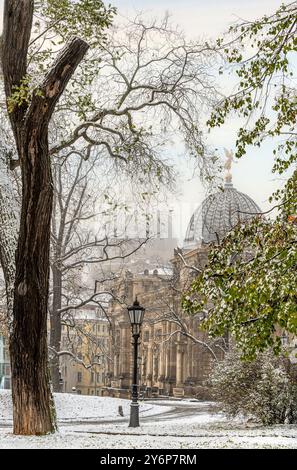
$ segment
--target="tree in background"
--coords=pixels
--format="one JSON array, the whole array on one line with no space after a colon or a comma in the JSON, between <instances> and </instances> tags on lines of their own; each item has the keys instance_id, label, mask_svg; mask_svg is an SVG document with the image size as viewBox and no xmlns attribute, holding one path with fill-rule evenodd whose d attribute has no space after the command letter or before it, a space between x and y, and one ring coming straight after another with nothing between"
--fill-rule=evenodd
<instances>
[{"instance_id":1,"label":"tree in background","mask_svg":"<svg viewBox=\"0 0 297 470\"><path fill-rule=\"evenodd\" d=\"M204 325L213 336L222 335L227 329L234 337L239 348L244 356L252 359L259 352L271 346L276 354L281 351L281 336L297 333L296 309L297 305L296 287L297 279L297 217L296 122L297 112L296 89L294 83L293 58L297 48L296 32L297 28L297 3L293 2L279 8L273 15L264 17L254 22L244 22L230 29L231 40L225 43L219 38L218 47L223 49L229 63L233 65L240 79L237 92L226 98L214 110L208 124L212 127L223 125L228 116L235 113L247 121L238 131L236 156L240 158L245 154L247 145L261 146L264 139L273 138L279 142L274 150L275 160L273 172L286 176L286 184L271 197L275 207L265 214L260 214L250 223L236 226L218 246L211 248L207 267L202 275L198 276L183 299L183 307L192 314L206 308L208 315ZM275 221L267 219L267 213L278 210Z\"/></svg>"},{"instance_id":2,"label":"tree in background","mask_svg":"<svg viewBox=\"0 0 297 470\"><path fill-rule=\"evenodd\" d=\"M120 176L113 163L103 166L100 155L91 155L86 160L70 151L69 154L53 159L53 170L54 192L51 238L51 253L50 262L52 278L49 310L50 316L50 337L49 344L51 352L50 368L52 385L55 392L60 390L59 358L60 358L62 324L73 330L70 337L81 334L82 326L76 321L75 312L90 303L98 305L101 309L105 307L112 294L109 289L109 284L119 275L122 268L120 262L132 255L146 243L147 239L133 239L124 233L111 231L102 224L103 212L98 213L98 209L103 211L104 201L106 205L104 213L107 221L113 221L117 207L122 210L128 209L124 203L120 201L119 194L114 201L109 187L120 183ZM89 285L91 280L88 271L90 266L95 266L101 275L97 276L96 283L100 283L101 291L94 290L94 284ZM92 338L89 334L90 347L94 347Z\"/></svg>"},{"instance_id":3,"label":"tree in background","mask_svg":"<svg viewBox=\"0 0 297 470\"><path fill-rule=\"evenodd\" d=\"M156 176L167 184L173 176L167 172L173 163L164 155L165 145L171 143L177 133L183 137L188 152L197 158L197 163L205 173L211 170L211 157L204 143L199 125L203 111L216 102L217 95L212 74L212 66L216 57L209 46L188 42L181 33L170 24L167 17L160 20L146 20L137 15L136 19L123 21L109 31L106 44L100 56L99 65L97 58L90 62L87 75L81 71L80 82L86 84L83 97L74 87L68 91L60 108L61 113L71 111L71 116L60 127L57 119L57 125L61 134L52 147L52 155L75 144L89 148L97 146L102 154L117 162L121 171L125 171L131 179L133 171L138 184L144 188L149 181L157 181Z\"/></svg>"},{"instance_id":4,"label":"tree in background","mask_svg":"<svg viewBox=\"0 0 297 470\"><path fill-rule=\"evenodd\" d=\"M101 54L99 64L90 60L88 75L82 70L79 78L60 105L55 121L52 155L64 162L68 154L72 159L81 157L77 168L88 165L84 160L91 160L96 153L96 166L105 169L98 178L101 187L107 178L112 179L112 186L116 181L125 180L125 195L133 194L139 204L159 192L165 186L171 187L173 178L172 163L163 156L165 143L178 131L183 134L191 153L201 157L197 160L202 172L209 175L212 169L198 126L200 108L208 106L215 96L210 80L210 67L213 61L208 48L185 42L183 35L169 24L168 18L146 22L138 16L132 21L126 21L107 33L107 41ZM71 251L78 257L72 268L69 253L61 254L64 234L66 244L75 237L75 231L80 219L87 218L82 207L91 200L86 197L88 180L79 196L77 183L75 190L78 201L76 210L80 215L75 222L64 226L68 210L73 208L71 196L74 195L75 180L70 188L63 207L61 199L68 189L63 189L66 164L55 167L58 173L55 185L57 189L55 221L60 220L60 226L52 240L57 257L53 267L54 285L51 319L60 317L59 313L71 309L61 305L61 295L62 275L84 264L79 258L87 248L93 252L92 247L105 248L105 254L85 262L102 263L112 257L125 258L137 248L128 248L129 241L115 241L111 244L105 239L83 243L79 241L81 247ZM51 347L58 353L61 334L61 322L51 322ZM55 391L59 388L58 356L52 359L56 365L51 369ZM83 97L76 85L80 82L85 83L86 89ZM65 256L68 260L62 268L58 270L58 262L62 263ZM105 255L112 250L114 255ZM77 173L77 179L81 178L81 173Z\"/></svg>"}]
</instances>

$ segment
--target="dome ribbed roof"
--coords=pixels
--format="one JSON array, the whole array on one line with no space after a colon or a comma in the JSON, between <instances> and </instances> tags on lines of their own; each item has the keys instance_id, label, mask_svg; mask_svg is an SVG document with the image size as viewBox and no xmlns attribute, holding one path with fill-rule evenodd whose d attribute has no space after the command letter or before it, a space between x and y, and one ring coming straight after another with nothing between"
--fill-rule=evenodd
<instances>
[{"instance_id":1,"label":"dome ribbed roof","mask_svg":"<svg viewBox=\"0 0 297 470\"><path fill-rule=\"evenodd\" d=\"M190 249L202 243L208 243L212 242L219 243L230 230L235 227L238 223L254 217L254 214L261 212L259 206L247 195L236 190L231 183L226 183L224 189L208 196L196 210L191 217L187 230L184 245L184 249Z\"/></svg>"}]
</instances>

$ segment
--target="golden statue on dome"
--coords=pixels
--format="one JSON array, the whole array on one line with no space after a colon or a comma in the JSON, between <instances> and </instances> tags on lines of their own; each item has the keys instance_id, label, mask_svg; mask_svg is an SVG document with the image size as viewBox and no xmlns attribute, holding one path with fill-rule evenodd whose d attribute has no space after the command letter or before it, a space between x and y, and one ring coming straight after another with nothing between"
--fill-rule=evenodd
<instances>
[{"instance_id":1,"label":"golden statue on dome","mask_svg":"<svg viewBox=\"0 0 297 470\"><path fill-rule=\"evenodd\" d=\"M227 150L225 147L224 150L226 158L226 161L224 165L225 171L226 169L225 178L225 183L233 184L232 183L232 177L231 168L234 154L232 150Z\"/></svg>"}]
</instances>

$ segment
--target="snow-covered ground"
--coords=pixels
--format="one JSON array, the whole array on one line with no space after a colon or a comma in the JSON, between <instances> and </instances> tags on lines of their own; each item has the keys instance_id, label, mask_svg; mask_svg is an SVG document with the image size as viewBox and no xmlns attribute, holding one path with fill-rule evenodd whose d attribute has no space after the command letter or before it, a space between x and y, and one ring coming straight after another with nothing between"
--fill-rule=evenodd
<instances>
[{"instance_id":1,"label":"snow-covered ground","mask_svg":"<svg viewBox=\"0 0 297 470\"><path fill-rule=\"evenodd\" d=\"M118 399L107 397L101 397L81 395L60 393L54 395L58 420L60 422L75 421L101 420L108 419L121 419L119 412L119 406L122 406L124 416L128 416L130 411L130 400ZM12 407L11 392L8 390L0 390L0 425L11 422L12 418ZM144 403L140 402L140 416L149 416L169 411L173 408L169 406L165 408L156 404Z\"/></svg>"},{"instance_id":2,"label":"snow-covered ground","mask_svg":"<svg viewBox=\"0 0 297 470\"><path fill-rule=\"evenodd\" d=\"M212 403L202 402L167 400L161 404L157 401L142 404L141 424L139 428L128 428L129 401L110 398L92 397L58 394L56 400L60 423L59 430L56 434L42 437L29 437L13 436L10 426L0 428L0 448L60 448L131 449L135 448L150 449L192 449L215 448L297 448L297 426L289 425L265 427L255 425L239 420L229 420L220 413L214 411ZM10 415L9 394L0 392L0 426L2 421L1 416L5 415L7 420ZM125 418L118 419L118 405L123 405ZM112 422L103 421L108 419ZM88 421L83 423L79 421Z\"/></svg>"}]
</instances>

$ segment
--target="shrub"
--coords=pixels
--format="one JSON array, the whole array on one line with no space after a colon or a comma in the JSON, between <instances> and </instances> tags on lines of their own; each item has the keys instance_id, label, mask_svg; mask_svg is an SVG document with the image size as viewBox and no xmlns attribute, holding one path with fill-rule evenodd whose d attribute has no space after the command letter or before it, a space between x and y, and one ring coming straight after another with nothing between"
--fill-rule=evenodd
<instances>
[{"instance_id":1,"label":"shrub","mask_svg":"<svg viewBox=\"0 0 297 470\"><path fill-rule=\"evenodd\" d=\"M210 380L213 390L213 395L215 399L221 403L224 411L230 416L243 415L246 417L254 417L265 425L280 424L286 423L289 424L297 422L297 384L292 372L291 367L286 359L282 357L275 357L272 353L268 352L262 353L258 355L257 359L251 362L243 361L240 357L240 352L233 351L228 353L223 361L217 364L212 373Z\"/></svg>"}]
</instances>

